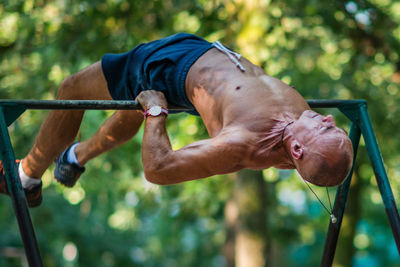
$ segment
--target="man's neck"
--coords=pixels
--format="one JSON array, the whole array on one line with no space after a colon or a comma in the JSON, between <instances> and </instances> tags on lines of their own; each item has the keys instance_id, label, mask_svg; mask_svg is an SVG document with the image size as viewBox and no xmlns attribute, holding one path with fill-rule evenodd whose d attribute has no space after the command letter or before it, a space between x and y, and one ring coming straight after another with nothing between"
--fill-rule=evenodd
<instances>
[{"instance_id":1,"label":"man's neck","mask_svg":"<svg viewBox=\"0 0 400 267\"><path fill-rule=\"evenodd\" d=\"M285 114L280 114L279 116L273 119L274 123L272 127L268 131L263 133L259 133L257 144L256 143L258 156L267 160L266 165L275 167L283 169L290 169L294 168L293 162L286 149L287 141L288 141L287 136L284 132L295 120L289 115Z\"/></svg>"},{"instance_id":2,"label":"man's neck","mask_svg":"<svg viewBox=\"0 0 400 267\"><path fill-rule=\"evenodd\" d=\"M283 157L287 159L285 160L283 160L282 166L278 167L279 166L275 166L278 168L287 169L295 169L295 165L293 161L293 159L290 153L291 141L291 135L288 133L287 128L291 126L294 122L293 120L292 122L288 123L287 124L284 129L282 133L281 140L281 150L285 150L281 152Z\"/></svg>"}]
</instances>

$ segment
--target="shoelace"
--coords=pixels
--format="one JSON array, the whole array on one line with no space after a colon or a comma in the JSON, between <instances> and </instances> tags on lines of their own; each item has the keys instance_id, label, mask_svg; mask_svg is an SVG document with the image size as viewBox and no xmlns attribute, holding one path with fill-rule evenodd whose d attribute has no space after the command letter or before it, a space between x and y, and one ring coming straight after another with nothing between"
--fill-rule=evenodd
<instances>
[{"instance_id":1,"label":"shoelace","mask_svg":"<svg viewBox=\"0 0 400 267\"><path fill-rule=\"evenodd\" d=\"M240 70L240 71L245 72L246 69L243 67L239 61L239 60L241 57L241 55L240 54L235 52L228 49L218 41L214 41L216 42L213 42L213 46L216 48L220 51L227 55Z\"/></svg>"}]
</instances>

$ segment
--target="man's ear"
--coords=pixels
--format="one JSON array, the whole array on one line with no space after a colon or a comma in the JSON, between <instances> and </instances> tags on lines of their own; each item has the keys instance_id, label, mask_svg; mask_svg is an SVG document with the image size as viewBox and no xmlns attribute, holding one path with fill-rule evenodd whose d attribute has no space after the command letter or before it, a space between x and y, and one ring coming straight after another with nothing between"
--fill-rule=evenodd
<instances>
[{"instance_id":1,"label":"man's ear","mask_svg":"<svg viewBox=\"0 0 400 267\"><path fill-rule=\"evenodd\" d=\"M304 146L296 140L293 140L290 147L290 152L293 158L297 160L302 158L304 150Z\"/></svg>"}]
</instances>

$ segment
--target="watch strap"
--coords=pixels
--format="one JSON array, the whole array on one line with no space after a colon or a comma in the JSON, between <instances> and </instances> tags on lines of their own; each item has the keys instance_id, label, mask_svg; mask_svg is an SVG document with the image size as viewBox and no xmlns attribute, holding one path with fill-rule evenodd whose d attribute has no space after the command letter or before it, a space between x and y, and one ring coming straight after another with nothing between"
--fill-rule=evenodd
<instances>
[{"instance_id":1,"label":"watch strap","mask_svg":"<svg viewBox=\"0 0 400 267\"><path fill-rule=\"evenodd\" d=\"M163 107L161 107L161 112L159 114L155 115L151 114L150 109L153 107L155 106L153 106L149 108L144 112L144 117L147 118L149 116L158 116L162 114L166 115L167 117L168 115L168 109L167 109Z\"/></svg>"}]
</instances>

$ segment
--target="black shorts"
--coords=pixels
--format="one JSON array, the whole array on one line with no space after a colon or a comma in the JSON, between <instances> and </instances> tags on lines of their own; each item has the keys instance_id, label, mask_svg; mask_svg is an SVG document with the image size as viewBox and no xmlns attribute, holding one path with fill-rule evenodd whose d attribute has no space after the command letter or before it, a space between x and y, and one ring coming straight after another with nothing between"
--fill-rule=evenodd
<instances>
[{"instance_id":1,"label":"black shorts","mask_svg":"<svg viewBox=\"0 0 400 267\"><path fill-rule=\"evenodd\" d=\"M121 54L107 54L102 57L102 67L107 83L110 94L114 100L133 100L142 90L155 90L163 92L167 99L168 103L194 110L194 107L187 97L185 91L185 82L187 74L191 66L198 58L212 47L212 44L194 35L185 33L180 33L162 39L147 43L138 45L129 52Z\"/></svg>"}]
</instances>

